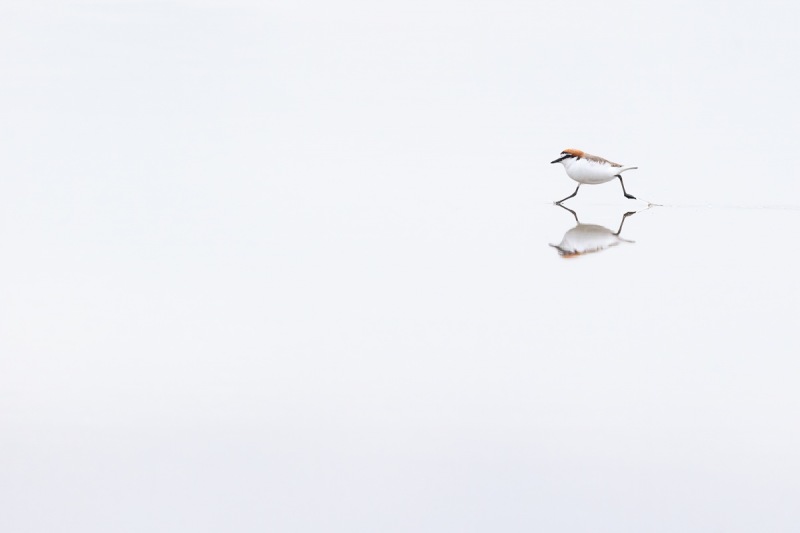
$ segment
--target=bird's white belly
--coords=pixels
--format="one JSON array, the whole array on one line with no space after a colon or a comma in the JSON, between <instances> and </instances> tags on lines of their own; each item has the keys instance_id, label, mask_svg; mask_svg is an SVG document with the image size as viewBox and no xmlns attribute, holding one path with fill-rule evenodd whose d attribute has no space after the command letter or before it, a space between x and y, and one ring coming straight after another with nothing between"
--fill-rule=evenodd
<instances>
[{"instance_id":1,"label":"bird's white belly","mask_svg":"<svg viewBox=\"0 0 800 533\"><path fill-rule=\"evenodd\" d=\"M609 181L615 177L617 173L621 170L620 167L614 167L604 164L597 163L583 159L580 159L565 167L567 173L570 178L578 182L588 184L599 184Z\"/></svg>"}]
</instances>

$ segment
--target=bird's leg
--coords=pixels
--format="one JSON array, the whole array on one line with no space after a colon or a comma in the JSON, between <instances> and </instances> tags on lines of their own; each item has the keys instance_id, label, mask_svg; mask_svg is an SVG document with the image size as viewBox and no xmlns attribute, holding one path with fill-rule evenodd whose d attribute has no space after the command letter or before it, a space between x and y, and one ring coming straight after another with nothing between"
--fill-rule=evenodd
<instances>
[{"instance_id":1,"label":"bird's leg","mask_svg":"<svg viewBox=\"0 0 800 533\"><path fill-rule=\"evenodd\" d=\"M625 197L631 199L636 199L636 197L632 195L627 193L625 189L624 183L622 179L621 175L616 175L617 178L619 178L623 191Z\"/></svg>"},{"instance_id":2,"label":"bird's leg","mask_svg":"<svg viewBox=\"0 0 800 533\"><path fill-rule=\"evenodd\" d=\"M578 185L575 191L570 195L554 203L557 205L561 205L564 201L573 197L577 195L579 189L581 184L578 184Z\"/></svg>"},{"instance_id":3,"label":"bird's leg","mask_svg":"<svg viewBox=\"0 0 800 533\"><path fill-rule=\"evenodd\" d=\"M577 213L571 209L559 203L557 203L558 206L570 212L573 216L577 224L581 224L578 218Z\"/></svg>"},{"instance_id":4,"label":"bird's leg","mask_svg":"<svg viewBox=\"0 0 800 533\"><path fill-rule=\"evenodd\" d=\"M639 211L632 211L625 213L622 218L618 229L618 230L613 234L619 236L622 230L624 223L628 217L633 215L637 213Z\"/></svg>"}]
</instances>

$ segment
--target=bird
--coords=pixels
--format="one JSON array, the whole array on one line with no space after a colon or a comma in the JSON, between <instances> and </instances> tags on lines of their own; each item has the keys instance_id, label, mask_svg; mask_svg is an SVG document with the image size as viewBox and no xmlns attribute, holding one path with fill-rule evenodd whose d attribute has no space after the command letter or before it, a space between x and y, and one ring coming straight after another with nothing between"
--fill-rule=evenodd
<instances>
[{"instance_id":1,"label":"bird","mask_svg":"<svg viewBox=\"0 0 800 533\"><path fill-rule=\"evenodd\" d=\"M566 149L561 152L560 156L550 163L561 163L564 167L568 176L578 182L578 186L572 194L556 202L557 205L577 195L579 189L582 184L599 184L607 182L615 178L619 179L622 186L624 197L631 199L637 198L626 192L621 174L626 171L639 168L635 166L625 166L612 162L601 157L589 154L577 149Z\"/></svg>"}]
</instances>

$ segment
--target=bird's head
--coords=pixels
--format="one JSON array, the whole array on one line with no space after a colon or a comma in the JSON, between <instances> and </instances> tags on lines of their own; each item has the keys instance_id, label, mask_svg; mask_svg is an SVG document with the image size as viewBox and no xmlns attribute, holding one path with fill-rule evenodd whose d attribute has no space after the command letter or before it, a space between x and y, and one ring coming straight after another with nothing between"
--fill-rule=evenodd
<instances>
[{"instance_id":1,"label":"bird's head","mask_svg":"<svg viewBox=\"0 0 800 533\"><path fill-rule=\"evenodd\" d=\"M580 150L574 149L566 149L562 152L558 158L551 162L551 164L562 162L562 163L573 158L577 159L581 158L584 154L584 152Z\"/></svg>"}]
</instances>

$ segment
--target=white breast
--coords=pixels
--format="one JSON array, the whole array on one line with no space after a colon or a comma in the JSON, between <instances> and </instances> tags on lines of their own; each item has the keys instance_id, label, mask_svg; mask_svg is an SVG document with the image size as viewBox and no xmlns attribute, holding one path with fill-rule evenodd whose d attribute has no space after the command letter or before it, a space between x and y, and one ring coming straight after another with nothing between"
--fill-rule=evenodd
<instances>
[{"instance_id":1,"label":"white breast","mask_svg":"<svg viewBox=\"0 0 800 533\"><path fill-rule=\"evenodd\" d=\"M615 177L623 168L582 158L570 158L563 161L564 166L569 177L578 182L588 184L597 184L609 181Z\"/></svg>"}]
</instances>

